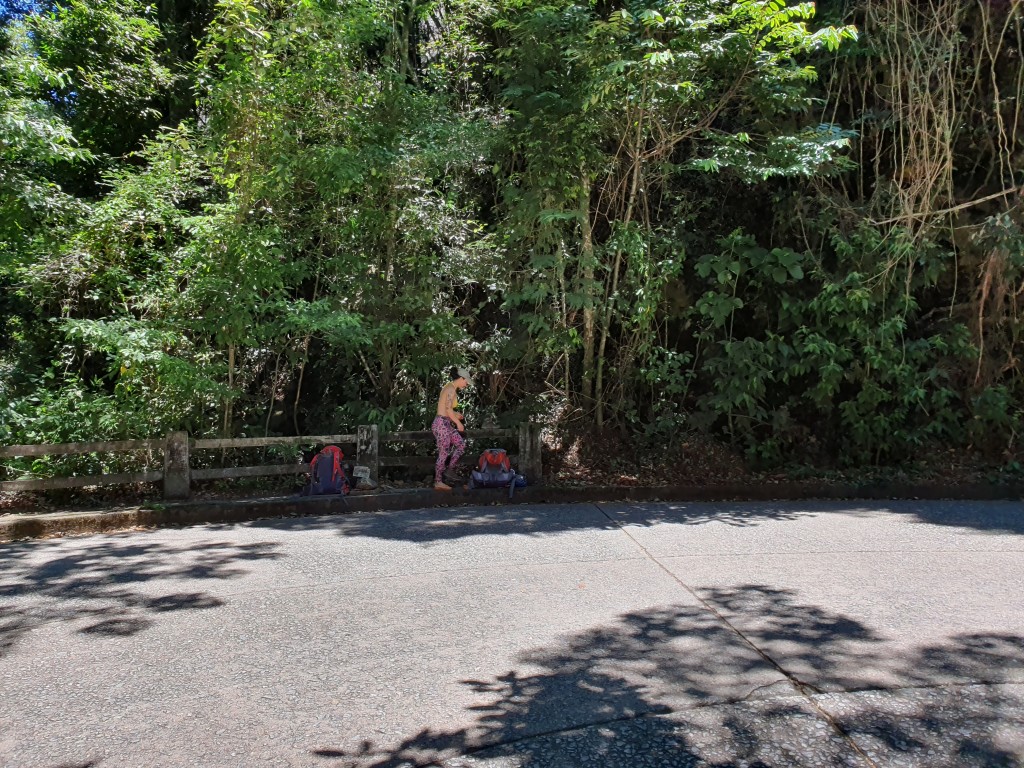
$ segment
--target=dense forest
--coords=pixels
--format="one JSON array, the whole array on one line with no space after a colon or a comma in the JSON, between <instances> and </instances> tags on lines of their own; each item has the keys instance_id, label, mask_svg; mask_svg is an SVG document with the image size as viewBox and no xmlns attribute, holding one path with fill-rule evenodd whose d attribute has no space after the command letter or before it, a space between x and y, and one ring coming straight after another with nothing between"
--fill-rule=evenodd
<instances>
[{"instance_id":1,"label":"dense forest","mask_svg":"<svg viewBox=\"0 0 1024 768\"><path fill-rule=\"evenodd\" d=\"M0 444L151 437L182 429L201 436L323 433L375 422L385 429L425 429L447 365L469 365L477 376L467 407L470 425L538 419L557 429L612 431L639 447L670 448L695 433L729 447L754 467L895 465L950 447L997 465L1019 467L1024 414L1024 0L626 0L7 0L0 17Z\"/></svg>"}]
</instances>

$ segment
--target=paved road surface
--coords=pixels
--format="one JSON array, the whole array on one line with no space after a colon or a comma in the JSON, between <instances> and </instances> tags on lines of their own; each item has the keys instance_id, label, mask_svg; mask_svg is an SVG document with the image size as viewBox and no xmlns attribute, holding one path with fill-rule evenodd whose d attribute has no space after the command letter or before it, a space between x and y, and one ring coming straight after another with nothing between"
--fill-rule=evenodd
<instances>
[{"instance_id":1,"label":"paved road surface","mask_svg":"<svg viewBox=\"0 0 1024 768\"><path fill-rule=\"evenodd\" d=\"M21 768L114 768L118 766L290 766L374 768L437 765L453 768L708 766L921 766L1024 766L1024 505L1016 503L804 503L794 504L619 504L441 510L279 520L0 545L0 765Z\"/></svg>"}]
</instances>

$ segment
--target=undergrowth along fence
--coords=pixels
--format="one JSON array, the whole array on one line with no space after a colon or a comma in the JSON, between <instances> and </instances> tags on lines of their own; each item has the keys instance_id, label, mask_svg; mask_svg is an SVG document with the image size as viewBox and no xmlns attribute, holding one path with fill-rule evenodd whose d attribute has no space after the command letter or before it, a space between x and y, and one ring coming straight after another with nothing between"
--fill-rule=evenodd
<instances>
[{"instance_id":1,"label":"undergrowth along fence","mask_svg":"<svg viewBox=\"0 0 1024 768\"><path fill-rule=\"evenodd\" d=\"M145 451L162 453L162 469L148 469L143 471L10 480L0 481L0 491L35 491L139 483L162 483L164 499L188 499L194 481L308 473L309 465L303 462L223 467L193 467L193 454L200 451L294 446L298 448L331 444L343 446L347 458L354 458L354 464L368 468L371 480L378 482L382 468L404 467L428 469L434 467L435 457L431 455L409 455L407 446L434 442L433 434L429 430L381 433L376 425L363 425L353 434L291 436L287 437L191 438L187 432L174 432L161 439L87 442L45 445L22 445L0 446L0 459ZM518 453L509 452L512 463L532 482L538 482L542 476L540 429L537 424L521 423L518 428L472 430L466 436L477 448L482 441L510 443L518 439Z\"/></svg>"}]
</instances>

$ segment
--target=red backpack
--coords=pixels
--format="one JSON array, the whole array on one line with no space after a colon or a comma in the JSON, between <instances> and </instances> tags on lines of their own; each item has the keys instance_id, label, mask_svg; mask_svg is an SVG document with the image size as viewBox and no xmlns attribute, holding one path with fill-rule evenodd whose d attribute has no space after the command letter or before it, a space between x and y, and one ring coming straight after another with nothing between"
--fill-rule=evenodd
<instances>
[{"instance_id":1,"label":"red backpack","mask_svg":"<svg viewBox=\"0 0 1024 768\"><path fill-rule=\"evenodd\" d=\"M481 472L493 472L499 470L510 471L512 466L505 450L493 448L484 451L479 458L477 469Z\"/></svg>"},{"instance_id":2,"label":"red backpack","mask_svg":"<svg viewBox=\"0 0 1024 768\"><path fill-rule=\"evenodd\" d=\"M310 462L310 477L309 482L303 490L303 495L317 495L338 494L347 495L351 489L350 483L341 464L344 454L338 447L330 445L323 448Z\"/></svg>"},{"instance_id":3,"label":"red backpack","mask_svg":"<svg viewBox=\"0 0 1024 768\"><path fill-rule=\"evenodd\" d=\"M501 449L487 449L481 455L478 461L477 468L472 471L468 484L468 488L509 488L509 496L511 497L517 484L517 473L512 470L509 458L505 450Z\"/></svg>"}]
</instances>

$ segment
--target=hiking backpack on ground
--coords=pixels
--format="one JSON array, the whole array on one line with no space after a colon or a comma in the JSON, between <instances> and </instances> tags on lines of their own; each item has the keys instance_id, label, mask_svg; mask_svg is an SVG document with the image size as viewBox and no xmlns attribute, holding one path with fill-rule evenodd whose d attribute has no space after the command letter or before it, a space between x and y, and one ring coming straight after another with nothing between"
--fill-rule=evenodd
<instances>
[{"instance_id":1,"label":"hiking backpack on ground","mask_svg":"<svg viewBox=\"0 0 1024 768\"><path fill-rule=\"evenodd\" d=\"M505 450L501 449L487 449L481 454L476 467L472 472L468 484L468 488L509 488L509 497L511 498L516 487L521 487L525 485L525 480L512 469L510 461Z\"/></svg>"},{"instance_id":2,"label":"hiking backpack on ground","mask_svg":"<svg viewBox=\"0 0 1024 768\"><path fill-rule=\"evenodd\" d=\"M348 495L351 489L351 485L342 465L344 455L340 449L335 446L327 446L314 456L310 463L310 476L307 484L302 491L302 495L326 495L335 494Z\"/></svg>"}]
</instances>

